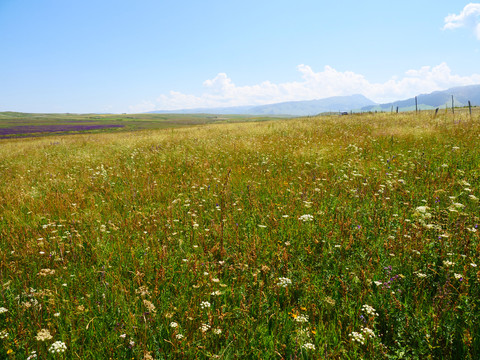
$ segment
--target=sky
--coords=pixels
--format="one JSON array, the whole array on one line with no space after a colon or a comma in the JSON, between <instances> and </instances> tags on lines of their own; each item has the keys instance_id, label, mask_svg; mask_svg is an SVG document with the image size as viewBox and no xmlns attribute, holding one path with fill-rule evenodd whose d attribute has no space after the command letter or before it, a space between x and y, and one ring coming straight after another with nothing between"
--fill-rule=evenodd
<instances>
[{"instance_id":1,"label":"sky","mask_svg":"<svg viewBox=\"0 0 480 360\"><path fill-rule=\"evenodd\" d=\"M445 0L404 0L400 1L354 0L254 0L134 0L0 0L0 111L70 113L134 113L161 110L270 104L278 102L319 99L333 96L361 94L378 103L405 99L416 95L463 85L480 84L480 3Z\"/></svg>"}]
</instances>

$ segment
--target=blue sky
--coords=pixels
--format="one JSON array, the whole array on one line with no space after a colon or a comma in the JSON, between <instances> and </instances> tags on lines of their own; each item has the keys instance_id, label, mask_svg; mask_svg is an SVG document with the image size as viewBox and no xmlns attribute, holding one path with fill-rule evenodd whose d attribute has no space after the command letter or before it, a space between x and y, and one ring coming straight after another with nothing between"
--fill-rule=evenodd
<instances>
[{"instance_id":1,"label":"blue sky","mask_svg":"<svg viewBox=\"0 0 480 360\"><path fill-rule=\"evenodd\" d=\"M425 1L387 1L255 0L230 1L96 0L0 0L0 111L49 112L138 112L165 109L267 104L281 101L304 100L360 93L377 102L391 101L454 86L480 83L480 3L447 0Z\"/></svg>"}]
</instances>

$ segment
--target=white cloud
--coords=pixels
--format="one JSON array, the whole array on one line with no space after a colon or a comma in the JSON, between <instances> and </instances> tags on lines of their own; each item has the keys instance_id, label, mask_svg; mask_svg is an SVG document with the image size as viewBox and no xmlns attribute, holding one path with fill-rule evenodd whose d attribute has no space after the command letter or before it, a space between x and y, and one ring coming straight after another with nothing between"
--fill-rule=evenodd
<instances>
[{"instance_id":1,"label":"white cloud","mask_svg":"<svg viewBox=\"0 0 480 360\"><path fill-rule=\"evenodd\" d=\"M451 14L445 17L445 23L444 28L449 30L464 27L473 29L474 32L478 40L480 40L480 3L470 3L464 7L460 14Z\"/></svg>"},{"instance_id":2,"label":"white cloud","mask_svg":"<svg viewBox=\"0 0 480 360\"><path fill-rule=\"evenodd\" d=\"M212 79L203 82L204 92L198 95L186 94L176 91L171 91L167 94L162 94L154 102L146 101L136 106L130 107L130 112L134 112L158 110L170 110L194 108L219 107L250 105L260 105L280 102L319 99L327 97L357 94L362 94L374 101L381 103L404 99L420 94L453 87L480 83L480 74L474 74L470 76L462 76L454 74L445 62L433 67L427 66L405 72L404 77L394 77L382 83L372 83L362 75L349 71L342 72L326 65L322 71L316 73L310 66L302 64L297 67L301 77L299 81L280 83L276 84L268 81L253 85L238 86L224 73L220 73Z\"/></svg>"}]
</instances>

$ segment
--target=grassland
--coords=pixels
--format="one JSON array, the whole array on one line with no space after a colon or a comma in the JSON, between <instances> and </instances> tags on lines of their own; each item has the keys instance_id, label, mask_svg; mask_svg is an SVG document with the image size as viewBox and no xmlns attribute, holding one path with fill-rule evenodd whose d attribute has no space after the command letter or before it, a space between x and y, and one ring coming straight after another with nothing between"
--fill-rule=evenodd
<instances>
[{"instance_id":1,"label":"grassland","mask_svg":"<svg viewBox=\"0 0 480 360\"><path fill-rule=\"evenodd\" d=\"M228 124L213 124L186 128L0 140L0 359L204 359L480 359L480 278L479 237L480 117L458 112L433 118L430 112L399 114L371 114Z\"/></svg>"},{"instance_id":2,"label":"grassland","mask_svg":"<svg viewBox=\"0 0 480 360\"><path fill-rule=\"evenodd\" d=\"M189 114L77 114L60 114L56 113L44 114L9 112L0 112L0 139L10 138L41 137L55 135L66 135L92 133L136 131L140 130L174 128L218 123L255 122L279 119L283 117L231 115Z\"/></svg>"}]
</instances>

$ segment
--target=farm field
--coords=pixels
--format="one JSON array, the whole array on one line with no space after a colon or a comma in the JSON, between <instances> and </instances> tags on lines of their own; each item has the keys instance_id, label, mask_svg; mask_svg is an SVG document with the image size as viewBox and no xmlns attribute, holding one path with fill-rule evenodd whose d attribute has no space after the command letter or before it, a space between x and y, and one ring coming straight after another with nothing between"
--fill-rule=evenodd
<instances>
[{"instance_id":1,"label":"farm field","mask_svg":"<svg viewBox=\"0 0 480 360\"><path fill-rule=\"evenodd\" d=\"M238 122L261 121L278 119L283 117L228 115L194 114L121 114L43 114L8 112L0 112L0 139L10 138L39 137L55 135L68 135L85 133L118 132L183 127L201 125L212 123L225 123Z\"/></svg>"},{"instance_id":2,"label":"farm field","mask_svg":"<svg viewBox=\"0 0 480 360\"><path fill-rule=\"evenodd\" d=\"M0 140L0 359L480 359L480 244L479 240L480 156L480 113L457 110L454 115L441 112L435 119L432 112L311 117L270 121L211 124L198 119L202 126L150 129L153 123L145 120L148 125L143 131L127 131L129 125L96 133ZM97 124L121 125L121 121L91 119Z\"/></svg>"}]
</instances>

